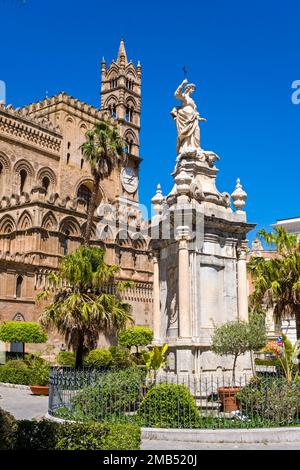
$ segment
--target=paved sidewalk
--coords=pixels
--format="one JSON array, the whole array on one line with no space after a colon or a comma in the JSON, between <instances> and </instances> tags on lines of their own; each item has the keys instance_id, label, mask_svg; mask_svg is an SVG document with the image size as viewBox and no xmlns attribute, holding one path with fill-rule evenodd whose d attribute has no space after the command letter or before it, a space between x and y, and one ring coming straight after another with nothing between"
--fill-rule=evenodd
<instances>
[{"instance_id":1,"label":"paved sidewalk","mask_svg":"<svg viewBox=\"0 0 300 470\"><path fill-rule=\"evenodd\" d=\"M222 443L215 444L211 443L187 442L156 440L146 440L146 439L142 441L141 450L178 450L180 453L180 450L191 450L189 451L198 450L300 450L300 443L270 443L266 444L262 443L249 444L245 443L244 444Z\"/></svg>"},{"instance_id":2,"label":"paved sidewalk","mask_svg":"<svg viewBox=\"0 0 300 470\"><path fill-rule=\"evenodd\" d=\"M10 412L16 419L27 419L40 418L44 417L48 410L48 397L44 396L38 396L32 395L30 390L19 389L7 387L0 386L0 408Z\"/></svg>"}]
</instances>

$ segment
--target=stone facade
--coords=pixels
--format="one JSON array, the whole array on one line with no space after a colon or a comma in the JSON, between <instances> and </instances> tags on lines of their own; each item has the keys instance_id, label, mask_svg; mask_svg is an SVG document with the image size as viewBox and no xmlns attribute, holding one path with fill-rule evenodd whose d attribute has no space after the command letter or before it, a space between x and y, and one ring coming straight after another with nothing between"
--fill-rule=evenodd
<instances>
[{"instance_id":1,"label":"stone facade","mask_svg":"<svg viewBox=\"0 0 300 470\"><path fill-rule=\"evenodd\" d=\"M57 268L63 255L77 248L83 241L82 235L87 217L87 206L92 185L92 179L89 166L82 157L80 146L84 141L86 132L100 119L119 126L121 135L127 142L127 167L121 171L116 170L101 184L99 204L112 206L115 211L115 223L117 231L113 237L107 230L105 238L96 233L96 226L103 218L100 212L96 214L92 244L105 247L107 263L121 264L120 279L135 281L135 287L123 295L132 304L136 324L152 326L152 261L148 246L148 238L141 236L132 237L123 231L122 236L118 233L120 213L125 220L128 215L138 231L141 219L138 207L138 182L140 161L139 147L141 88L141 66L127 61L125 47L122 39L117 58L107 68L104 59L101 65L101 107L98 109L70 96L63 92L57 95L18 109L0 104L0 320L11 320L18 314L18 319L37 320L41 310L35 301L37 293L44 287L47 273ZM57 346L61 344L62 339L51 337Z\"/></svg>"}]
</instances>

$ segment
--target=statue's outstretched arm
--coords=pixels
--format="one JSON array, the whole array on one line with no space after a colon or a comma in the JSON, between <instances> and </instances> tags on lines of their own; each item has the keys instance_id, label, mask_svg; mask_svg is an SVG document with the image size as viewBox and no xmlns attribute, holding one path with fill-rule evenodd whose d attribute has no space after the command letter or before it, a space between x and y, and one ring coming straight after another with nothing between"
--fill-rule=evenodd
<instances>
[{"instance_id":1,"label":"statue's outstretched arm","mask_svg":"<svg viewBox=\"0 0 300 470\"><path fill-rule=\"evenodd\" d=\"M187 82L188 84L188 80L186 79L185 78L176 90L174 94L175 98L181 100L183 99L182 90L184 87Z\"/></svg>"}]
</instances>

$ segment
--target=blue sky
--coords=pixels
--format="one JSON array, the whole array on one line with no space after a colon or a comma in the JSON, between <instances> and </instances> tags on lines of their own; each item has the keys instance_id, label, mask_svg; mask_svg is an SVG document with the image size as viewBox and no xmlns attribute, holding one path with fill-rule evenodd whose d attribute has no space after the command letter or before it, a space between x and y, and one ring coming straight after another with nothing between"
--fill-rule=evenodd
<instances>
[{"instance_id":1,"label":"blue sky","mask_svg":"<svg viewBox=\"0 0 300 470\"><path fill-rule=\"evenodd\" d=\"M169 113L176 103L172 94L183 77L182 66L187 65L189 79L198 85L194 96L201 114L208 122L201 124L201 146L220 155L218 182L218 190L232 192L239 176L248 196L246 207L249 221L267 228L278 219L299 216L300 105L291 102L291 83L300 78L299 56L300 32L299 24L300 4L295 1L282 2L265 0L246 2L226 0L152 1L74 1L0 0L1 37L0 46L0 79L6 82L8 103L18 106L43 98L48 90L49 96L63 91L99 107L100 65L102 55L109 61L116 57L120 38L124 36L128 58L141 61L143 70L141 154L143 158L140 181L140 201L148 205L159 181L165 194L172 188L170 173L174 168L176 135L175 125Z\"/></svg>"}]
</instances>

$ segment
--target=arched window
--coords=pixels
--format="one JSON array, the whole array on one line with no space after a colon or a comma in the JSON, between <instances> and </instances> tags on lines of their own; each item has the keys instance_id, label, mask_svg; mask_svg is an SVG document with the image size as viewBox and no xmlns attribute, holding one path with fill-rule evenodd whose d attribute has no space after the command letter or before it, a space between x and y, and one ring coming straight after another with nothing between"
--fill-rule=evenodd
<instances>
[{"instance_id":1,"label":"arched window","mask_svg":"<svg viewBox=\"0 0 300 470\"><path fill-rule=\"evenodd\" d=\"M27 174L26 170L22 169L20 172L20 193L22 193L24 191L27 178Z\"/></svg>"},{"instance_id":2,"label":"arched window","mask_svg":"<svg viewBox=\"0 0 300 470\"><path fill-rule=\"evenodd\" d=\"M16 298L18 298L22 297L22 290L23 278L20 274L18 277L17 275L16 284Z\"/></svg>"},{"instance_id":3,"label":"arched window","mask_svg":"<svg viewBox=\"0 0 300 470\"><path fill-rule=\"evenodd\" d=\"M50 185L50 181L48 177L46 176L44 177L43 177L42 181L42 185L45 190L48 191L49 185Z\"/></svg>"},{"instance_id":4,"label":"arched window","mask_svg":"<svg viewBox=\"0 0 300 470\"><path fill-rule=\"evenodd\" d=\"M91 196L91 191L85 184L81 184L79 188L77 193L77 197L81 198L82 199L86 202L88 208L90 202Z\"/></svg>"},{"instance_id":5,"label":"arched window","mask_svg":"<svg viewBox=\"0 0 300 470\"><path fill-rule=\"evenodd\" d=\"M133 146L133 141L131 137L129 137L126 139L126 143L125 152L127 154L132 154Z\"/></svg>"}]
</instances>

